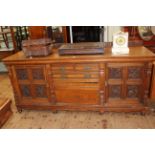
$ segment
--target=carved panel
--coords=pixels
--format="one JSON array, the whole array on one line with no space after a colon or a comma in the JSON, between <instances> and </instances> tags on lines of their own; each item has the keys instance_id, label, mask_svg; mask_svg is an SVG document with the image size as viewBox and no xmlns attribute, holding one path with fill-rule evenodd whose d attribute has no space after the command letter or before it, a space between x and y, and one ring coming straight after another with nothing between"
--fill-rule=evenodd
<instances>
[{"instance_id":1,"label":"carved panel","mask_svg":"<svg viewBox=\"0 0 155 155\"><path fill-rule=\"evenodd\" d=\"M128 85L127 88L127 94L128 98L138 98L139 90L139 86L133 85Z\"/></svg>"},{"instance_id":2,"label":"carved panel","mask_svg":"<svg viewBox=\"0 0 155 155\"><path fill-rule=\"evenodd\" d=\"M122 68L109 68L109 78L116 79L121 79L122 77Z\"/></svg>"},{"instance_id":3,"label":"carved panel","mask_svg":"<svg viewBox=\"0 0 155 155\"><path fill-rule=\"evenodd\" d=\"M35 85L35 93L36 97L44 97L42 98L46 97L45 98L47 97L46 86L44 85Z\"/></svg>"},{"instance_id":4,"label":"carved panel","mask_svg":"<svg viewBox=\"0 0 155 155\"><path fill-rule=\"evenodd\" d=\"M28 85L20 85L22 95L25 97L31 97L31 95L30 86Z\"/></svg>"},{"instance_id":5,"label":"carved panel","mask_svg":"<svg viewBox=\"0 0 155 155\"><path fill-rule=\"evenodd\" d=\"M120 98L121 96L121 86L119 85L110 85L109 93L109 97L114 98Z\"/></svg>"},{"instance_id":6,"label":"carved panel","mask_svg":"<svg viewBox=\"0 0 155 155\"><path fill-rule=\"evenodd\" d=\"M132 67L128 68L128 78L131 79L137 79L141 78L141 68L135 67Z\"/></svg>"},{"instance_id":7,"label":"carved panel","mask_svg":"<svg viewBox=\"0 0 155 155\"><path fill-rule=\"evenodd\" d=\"M28 74L27 69L16 69L17 78L20 80L27 80L28 78Z\"/></svg>"},{"instance_id":8,"label":"carved panel","mask_svg":"<svg viewBox=\"0 0 155 155\"><path fill-rule=\"evenodd\" d=\"M33 79L38 80L44 80L44 76L43 69L32 69L32 75Z\"/></svg>"}]
</instances>

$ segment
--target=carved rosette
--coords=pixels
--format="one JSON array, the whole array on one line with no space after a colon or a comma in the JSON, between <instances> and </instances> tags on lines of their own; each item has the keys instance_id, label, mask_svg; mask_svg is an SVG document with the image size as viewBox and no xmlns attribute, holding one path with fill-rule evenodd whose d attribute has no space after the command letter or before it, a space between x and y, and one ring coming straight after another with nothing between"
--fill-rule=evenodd
<instances>
[{"instance_id":1,"label":"carved rosette","mask_svg":"<svg viewBox=\"0 0 155 155\"><path fill-rule=\"evenodd\" d=\"M87 73L85 73L84 76L85 79L87 79L91 78L91 74Z\"/></svg>"},{"instance_id":2,"label":"carved rosette","mask_svg":"<svg viewBox=\"0 0 155 155\"><path fill-rule=\"evenodd\" d=\"M32 73L33 79L38 80L44 80L44 78L43 69L32 69Z\"/></svg>"},{"instance_id":3,"label":"carved rosette","mask_svg":"<svg viewBox=\"0 0 155 155\"><path fill-rule=\"evenodd\" d=\"M141 68L136 68L130 67L132 68L128 68L128 78L131 79L137 79L141 78Z\"/></svg>"},{"instance_id":4,"label":"carved rosette","mask_svg":"<svg viewBox=\"0 0 155 155\"><path fill-rule=\"evenodd\" d=\"M30 86L28 85L20 85L21 91L23 96L26 97L31 97L31 95Z\"/></svg>"},{"instance_id":5,"label":"carved rosette","mask_svg":"<svg viewBox=\"0 0 155 155\"><path fill-rule=\"evenodd\" d=\"M121 79L122 77L122 69L120 68L109 68L109 78L116 79Z\"/></svg>"},{"instance_id":6,"label":"carved rosette","mask_svg":"<svg viewBox=\"0 0 155 155\"><path fill-rule=\"evenodd\" d=\"M35 85L35 93L37 94L34 94L38 97L43 97L41 98L47 97L46 86L44 85Z\"/></svg>"},{"instance_id":7,"label":"carved rosette","mask_svg":"<svg viewBox=\"0 0 155 155\"><path fill-rule=\"evenodd\" d=\"M127 88L127 94L128 98L138 98L139 91L139 87L134 85L129 85Z\"/></svg>"},{"instance_id":8,"label":"carved rosette","mask_svg":"<svg viewBox=\"0 0 155 155\"><path fill-rule=\"evenodd\" d=\"M28 74L26 69L16 69L17 78L20 80L27 80L28 78Z\"/></svg>"},{"instance_id":9,"label":"carved rosette","mask_svg":"<svg viewBox=\"0 0 155 155\"><path fill-rule=\"evenodd\" d=\"M121 94L121 86L119 85L112 85L111 87L110 85L110 89L109 96L112 98L120 98Z\"/></svg>"}]
</instances>

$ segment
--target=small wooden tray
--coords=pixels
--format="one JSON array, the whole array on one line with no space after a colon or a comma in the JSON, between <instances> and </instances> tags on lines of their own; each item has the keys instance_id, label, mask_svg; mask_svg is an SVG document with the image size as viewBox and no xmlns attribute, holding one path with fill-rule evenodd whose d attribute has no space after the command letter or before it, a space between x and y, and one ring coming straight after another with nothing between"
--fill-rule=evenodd
<instances>
[{"instance_id":1,"label":"small wooden tray","mask_svg":"<svg viewBox=\"0 0 155 155\"><path fill-rule=\"evenodd\" d=\"M103 43L99 42L94 42L96 43L92 42L94 43L80 43L66 44L62 45L59 49L59 51L58 49L60 55L68 55L72 54L70 55L79 54L103 54L104 52L104 48L102 47L104 47Z\"/></svg>"}]
</instances>

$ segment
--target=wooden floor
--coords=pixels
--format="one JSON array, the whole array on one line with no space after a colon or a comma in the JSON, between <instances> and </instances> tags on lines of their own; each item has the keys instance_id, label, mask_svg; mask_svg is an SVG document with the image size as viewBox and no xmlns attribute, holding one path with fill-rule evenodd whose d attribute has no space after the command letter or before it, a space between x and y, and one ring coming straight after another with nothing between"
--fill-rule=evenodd
<instances>
[{"instance_id":1,"label":"wooden floor","mask_svg":"<svg viewBox=\"0 0 155 155\"><path fill-rule=\"evenodd\" d=\"M16 128L17 129L29 129L33 128L37 129L56 128L62 129L67 128L72 128L72 129L76 128L81 129L79 128L104 129L108 128L117 129L123 129L130 128L128 129L137 128L147 128L152 129L150 128L155 128L155 113L153 112L144 116L140 115L139 113L135 114L123 113L108 113L102 114L102 115L97 112L75 112L61 111L55 114L54 114L50 111L45 111L23 110L23 112L22 113L18 113L16 108L15 106L12 89L10 82L10 81L7 74L0 74L0 96L2 97L6 97L11 98L13 102L12 106L13 114L7 122L2 128L5 129L5 128L12 129Z\"/></svg>"}]
</instances>

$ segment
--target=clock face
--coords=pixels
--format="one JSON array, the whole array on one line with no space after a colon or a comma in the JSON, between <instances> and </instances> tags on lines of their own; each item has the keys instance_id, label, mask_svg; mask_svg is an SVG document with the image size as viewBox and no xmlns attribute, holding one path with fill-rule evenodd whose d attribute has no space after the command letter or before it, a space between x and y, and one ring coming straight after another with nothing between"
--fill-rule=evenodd
<instances>
[{"instance_id":1,"label":"clock face","mask_svg":"<svg viewBox=\"0 0 155 155\"><path fill-rule=\"evenodd\" d=\"M116 38L116 44L120 46L124 45L126 40L125 39L123 36L118 36L120 37Z\"/></svg>"}]
</instances>

